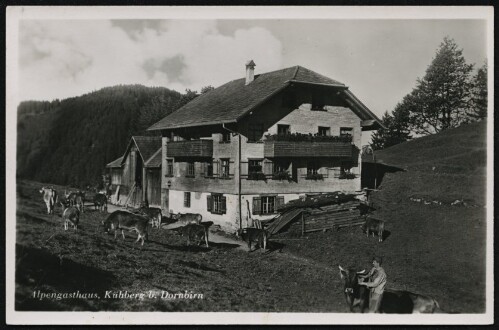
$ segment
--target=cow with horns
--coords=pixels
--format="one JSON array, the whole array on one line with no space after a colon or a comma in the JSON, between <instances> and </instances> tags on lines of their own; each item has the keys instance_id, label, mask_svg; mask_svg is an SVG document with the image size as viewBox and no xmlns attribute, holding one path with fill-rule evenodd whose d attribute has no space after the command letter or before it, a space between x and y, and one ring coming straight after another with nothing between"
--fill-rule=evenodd
<instances>
[{"instance_id":1,"label":"cow with horns","mask_svg":"<svg viewBox=\"0 0 499 330\"><path fill-rule=\"evenodd\" d=\"M384 313L412 314L421 313L435 313L441 310L437 301L431 297L406 291L388 289L384 291L381 301L379 312ZM358 306L362 314L369 306L369 297L370 293L368 288L359 284L359 275L365 274L365 271L357 272L351 269L345 269L339 266L341 278L344 280L344 293L346 301L351 312L354 312L354 307Z\"/></svg>"}]
</instances>

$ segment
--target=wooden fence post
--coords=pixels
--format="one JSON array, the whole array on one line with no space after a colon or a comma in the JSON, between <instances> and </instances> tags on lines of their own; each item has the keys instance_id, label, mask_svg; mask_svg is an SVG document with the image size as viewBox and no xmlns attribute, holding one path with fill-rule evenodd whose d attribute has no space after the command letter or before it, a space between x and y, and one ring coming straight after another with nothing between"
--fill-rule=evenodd
<instances>
[{"instance_id":1,"label":"wooden fence post","mask_svg":"<svg viewBox=\"0 0 499 330\"><path fill-rule=\"evenodd\" d=\"M302 237L304 236L305 230L304 217L303 212L303 210L301 214L302 230Z\"/></svg>"}]
</instances>

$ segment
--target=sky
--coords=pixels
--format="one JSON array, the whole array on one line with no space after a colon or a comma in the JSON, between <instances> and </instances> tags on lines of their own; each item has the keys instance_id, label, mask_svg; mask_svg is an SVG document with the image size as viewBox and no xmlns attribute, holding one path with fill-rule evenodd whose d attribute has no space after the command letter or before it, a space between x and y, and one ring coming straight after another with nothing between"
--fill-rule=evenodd
<instances>
[{"instance_id":1,"label":"sky","mask_svg":"<svg viewBox=\"0 0 499 330\"><path fill-rule=\"evenodd\" d=\"M299 65L346 84L355 95L379 117L386 111L391 111L400 100L413 89L418 77L422 77L445 36L453 38L460 47L467 62L480 66L486 61L486 20L473 19L406 20L394 19L268 19L262 20L236 19L200 19L196 20L174 19L108 19L88 20L23 19L19 21L18 67L20 100L51 100L81 95L108 86L123 84L142 84L148 86L161 86L182 92L188 89L200 91L203 86L219 86L231 80L245 77L245 62L251 59L256 63L255 74Z\"/></svg>"}]
</instances>

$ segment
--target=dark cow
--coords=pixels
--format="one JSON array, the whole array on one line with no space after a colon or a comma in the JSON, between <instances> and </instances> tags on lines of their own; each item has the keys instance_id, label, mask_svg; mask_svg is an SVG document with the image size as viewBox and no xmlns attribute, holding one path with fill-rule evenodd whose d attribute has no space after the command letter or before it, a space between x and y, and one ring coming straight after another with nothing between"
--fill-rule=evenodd
<instances>
[{"instance_id":1,"label":"dark cow","mask_svg":"<svg viewBox=\"0 0 499 330\"><path fill-rule=\"evenodd\" d=\"M202 216L200 214L188 213L183 214L179 213L177 214L172 214L171 218L175 220L175 224L181 225L184 226L190 224L200 224L202 220Z\"/></svg>"},{"instance_id":2,"label":"dark cow","mask_svg":"<svg viewBox=\"0 0 499 330\"><path fill-rule=\"evenodd\" d=\"M65 199L69 204L69 206L74 206L76 205L76 201L77 193L75 192L71 192L67 193L65 190Z\"/></svg>"},{"instance_id":3,"label":"dark cow","mask_svg":"<svg viewBox=\"0 0 499 330\"><path fill-rule=\"evenodd\" d=\"M366 220L362 227L362 230L366 232L367 238L371 232L374 238L374 233L378 233L378 241L381 242L383 241L384 225L384 221L376 219L370 217L366 217Z\"/></svg>"},{"instance_id":4,"label":"dark cow","mask_svg":"<svg viewBox=\"0 0 499 330\"><path fill-rule=\"evenodd\" d=\"M117 231L121 229L123 240L125 240L124 230L135 231L139 234L135 242L136 244L139 240L143 240L142 241L141 245L144 245L144 241L148 239L148 231L149 219L136 214L125 211L118 210L110 214L105 221L102 222L104 228L107 233L113 230L115 239L117 238Z\"/></svg>"},{"instance_id":5,"label":"dark cow","mask_svg":"<svg viewBox=\"0 0 499 330\"><path fill-rule=\"evenodd\" d=\"M189 247L191 240L194 241L199 245L200 245L204 239L207 248L209 245L208 240L209 232L208 228L214 223L210 221L201 224L197 224L193 223L187 225L181 228L182 235L187 237L187 244Z\"/></svg>"},{"instance_id":6,"label":"dark cow","mask_svg":"<svg viewBox=\"0 0 499 330\"><path fill-rule=\"evenodd\" d=\"M132 211L133 213L142 215L150 219L150 223L152 228L160 228L162 220L162 212L160 208L149 207L144 205L141 205L141 207L137 209L133 209Z\"/></svg>"},{"instance_id":7,"label":"dark cow","mask_svg":"<svg viewBox=\"0 0 499 330\"><path fill-rule=\"evenodd\" d=\"M356 272L350 269L346 270L339 266L341 278L344 280L344 291L345 299L350 310L350 312L354 312L354 307L359 306L360 312L363 313L368 308L369 302L369 290L367 287L359 285L358 282L359 280L358 275L364 273L364 271L360 272Z\"/></svg>"},{"instance_id":8,"label":"dark cow","mask_svg":"<svg viewBox=\"0 0 499 330\"><path fill-rule=\"evenodd\" d=\"M60 203L63 209L62 218L63 218L64 228L66 230L68 230L69 226L69 224L71 224L75 231L78 228L80 212L76 206L70 206L68 201L61 201Z\"/></svg>"},{"instance_id":9,"label":"dark cow","mask_svg":"<svg viewBox=\"0 0 499 330\"><path fill-rule=\"evenodd\" d=\"M107 211L107 198L104 194L98 193L94 196L93 204L94 202L94 207L97 211L97 209L101 211Z\"/></svg>"},{"instance_id":10,"label":"dark cow","mask_svg":"<svg viewBox=\"0 0 499 330\"><path fill-rule=\"evenodd\" d=\"M431 297L406 291L388 289L384 291L380 308L381 313L413 314L420 313L434 313L441 310L437 301ZM353 312L353 307L358 306L362 313L369 307L369 290L364 286L358 284L359 279L357 275L364 272L356 272L352 270L346 270L339 266L341 278L344 280L344 292L347 303L351 312Z\"/></svg>"},{"instance_id":11,"label":"dark cow","mask_svg":"<svg viewBox=\"0 0 499 330\"><path fill-rule=\"evenodd\" d=\"M75 205L82 214L84 212L84 210L85 192L79 191L77 193L76 191L75 204Z\"/></svg>"},{"instance_id":12,"label":"dark cow","mask_svg":"<svg viewBox=\"0 0 499 330\"><path fill-rule=\"evenodd\" d=\"M255 250L258 246L264 254L266 251L268 239L268 234L264 229L254 228L249 227L245 228L238 229L237 234L239 236L248 244L248 252L252 252L252 243L255 243Z\"/></svg>"}]
</instances>

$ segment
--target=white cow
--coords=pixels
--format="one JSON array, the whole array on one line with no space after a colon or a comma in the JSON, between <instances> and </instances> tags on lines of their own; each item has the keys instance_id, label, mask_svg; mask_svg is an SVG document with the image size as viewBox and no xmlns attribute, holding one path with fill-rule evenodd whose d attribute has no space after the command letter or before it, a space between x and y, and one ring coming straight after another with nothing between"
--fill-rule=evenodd
<instances>
[{"instance_id":1,"label":"white cow","mask_svg":"<svg viewBox=\"0 0 499 330\"><path fill-rule=\"evenodd\" d=\"M53 214L55 205L57 201L57 192L51 187L42 187L40 191L43 195L43 198L47 208L47 214Z\"/></svg>"}]
</instances>

